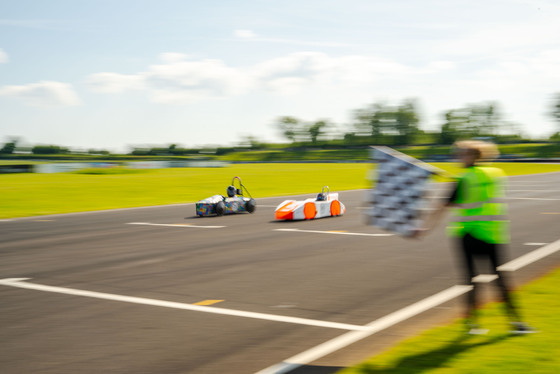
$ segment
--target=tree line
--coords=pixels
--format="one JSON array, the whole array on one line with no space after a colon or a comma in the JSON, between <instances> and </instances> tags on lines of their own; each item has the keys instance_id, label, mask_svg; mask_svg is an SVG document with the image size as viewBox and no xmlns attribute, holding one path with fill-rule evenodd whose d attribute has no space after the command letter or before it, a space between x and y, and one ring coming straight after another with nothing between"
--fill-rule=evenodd
<instances>
[{"instance_id":1,"label":"tree line","mask_svg":"<svg viewBox=\"0 0 560 374\"><path fill-rule=\"evenodd\" d=\"M442 122L438 131L424 131L419 127L420 119L417 103L414 99L407 99L398 105L392 105L382 102L377 102L352 111L352 122L341 131L333 123L326 119L307 121L291 116L281 116L273 124L292 147L349 147L371 145L379 145L400 146L420 144L433 144L448 145L460 139L477 138L487 138L499 143L510 143L527 141L522 135L520 125L503 120L497 102L485 102L445 111L442 116ZM128 154L136 156L156 156L160 155L177 156L201 154L204 150L197 148L186 148L173 144L164 147L134 148ZM252 136L246 136L237 147L214 147L213 153L220 155L242 149L264 149L276 146L265 143ZM67 148L55 145L37 145L25 150L36 155L47 155L76 153ZM547 114L557 123L560 130L560 92L554 96ZM15 153L18 148L18 138L12 138L0 148L0 154L8 155ZM101 149L90 149L80 153L92 155L109 155L109 151ZM560 131L558 131L547 140L560 143Z\"/></svg>"},{"instance_id":2,"label":"tree line","mask_svg":"<svg viewBox=\"0 0 560 374\"><path fill-rule=\"evenodd\" d=\"M37 145L30 147L18 147L19 139L13 138L4 143L0 150L0 154L8 155L16 153L17 150L22 151L36 155L62 155L74 153L71 149L66 147L55 145ZM91 149L81 153L95 155L108 155L111 153L106 150L99 150Z\"/></svg>"},{"instance_id":3,"label":"tree line","mask_svg":"<svg viewBox=\"0 0 560 374\"><path fill-rule=\"evenodd\" d=\"M338 144L354 145L369 144L381 144L398 146L420 144L432 144L449 145L460 139L477 138L488 138L500 143L524 142L525 140L519 125L503 120L498 104L494 102L486 102L467 105L461 108L447 110L442 114L443 119L438 131L423 131L419 126L420 118L415 100L407 99L399 105L392 106L382 102L377 102L352 111L352 122L346 132L336 138L329 134L332 124L323 119L312 122L307 122L291 116L286 116L278 118L276 125L286 140L293 144L306 144L313 145L321 143L321 139L330 139ZM560 92L551 106L549 114L558 124L560 129ZM560 141L560 130L553 135L547 140L554 141Z\"/></svg>"}]
</instances>

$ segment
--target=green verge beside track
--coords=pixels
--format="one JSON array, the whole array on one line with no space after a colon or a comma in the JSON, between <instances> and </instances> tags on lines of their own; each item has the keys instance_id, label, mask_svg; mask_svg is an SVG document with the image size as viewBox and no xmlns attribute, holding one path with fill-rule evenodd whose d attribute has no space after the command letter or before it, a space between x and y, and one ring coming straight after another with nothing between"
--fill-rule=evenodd
<instances>
[{"instance_id":1,"label":"green verge beside track","mask_svg":"<svg viewBox=\"0 0 560 374\"><path fill-rule=\"evenodd\" d=\"M398 374L421 373L426 374L523 373L560 373L560 291L557 286L560 282L560 268L552 273L519 289L517 293L521 302L522 312L528 322L538 329L539 333L514 336L509 333L503 311L498 303L489 304L481 313L481 323L491 331L486 335L470 336L466 334L460 319L447 326L431 329L418 336L408 339L384 352L358 365L339 371L338 374Z\"/></svg>"},{"instance_id":2,"label":"green verge beside track","mask_svg":"<svg viewBox=\"0 0 560 374\"><path fill-rule=\"evenodd\" d=\"M8 174L0 175L0 219L121 208L194 202L215 194L225 194L233 176L239 176L254 198L319 192L324 185L328 185L331 191L339 191L371 187L368 177L373 165L366 163L319 163L315 164L271 163L269 164L235 164L221 168L185 168L133 171L122 169L100 174L68 173L46 174ZM513 175L560 171L560 164L529 164L499 163L508 175ZM438 163L433 164L454 174L461 170L451 163Z\"/></svg>"},{"instance_id":3,"label":"green verge beside track","mask_svg":"<svg viewBox=\"0 0 560 374\"><path fill-rule=\"evenodd\" d=\"M194 202L215 194L226 194L226 189L234 176L239 176L254 198L283 195L319 192L324 185L329 185L332 191L338 191L365 187L369 186L366 176L369 164L237 164L221 168L178 168L147 170L131 173L125 168L121 173L93 174L71 173L43 174L10 174L0 175L1 182L0 187L0 219L29 216L122 208Z\"/></svg>"}]
</instances>

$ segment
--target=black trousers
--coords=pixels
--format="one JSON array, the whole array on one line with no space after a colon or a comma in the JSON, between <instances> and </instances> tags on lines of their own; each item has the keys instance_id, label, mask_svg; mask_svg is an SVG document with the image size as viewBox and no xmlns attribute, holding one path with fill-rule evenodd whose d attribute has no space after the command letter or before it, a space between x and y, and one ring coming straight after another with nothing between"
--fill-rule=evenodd
<instances>
[{"instance_id":1,"label":"black trousers","mask_svg":"<svg viewBox=\"0 0 560 374\"><path fill-rule=\"evenodd\" d=\"M479 284L472 281L474 277L480 274L475 267L476 259L482 259L488 262L490 273L497 275L496 283L502 300L505 304L508 317L513 321L519 321L520 317L512 299L506 278L503 273L497 269L502 264L500 256L501 254L501 245L486 242L473 237L469 233L460 239L460 246L465 267L465 277L466 284L472 285L472 289L467 295L467 316L473 320L475 317L475 311L477 307L479 288Z\"/></svg>"}]
</instances>

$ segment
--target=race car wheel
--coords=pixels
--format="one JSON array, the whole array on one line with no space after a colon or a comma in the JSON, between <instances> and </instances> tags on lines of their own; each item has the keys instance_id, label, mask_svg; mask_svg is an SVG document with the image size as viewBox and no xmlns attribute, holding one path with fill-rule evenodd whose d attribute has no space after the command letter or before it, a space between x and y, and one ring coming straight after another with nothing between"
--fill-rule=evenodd
<instances>
[{"instance_id":1,"label":"race car wheel","mask_svg":"<svg viewBox=\"0 0 560 374\"><path fill-rule=\"evenodd\" d=\"M256 207L256 202L252 197L251 199L247 201L246 205L246 209L249 213L253 213L255 211Z\"/></svg>"},{"instance_id":2,"label":"race car wheel","mask_svg":"<svg viewBox=\"0 0 560 374\"><path fill-rule=\"evenodd\" d=\"M222 216L224 214L225 210L225 206L224 202L221 201L216 204L216 212L217 216Z\"/></svg>"},{"instance_id":3,"label":"race car wheel","mask_svg":"<svg viewBox=\"0 0 560 374\"><path fill-rule=\"evenodd\" d=\"M333 200L330 207L331 215L332 216L337 216L341 214L341 209L340 202L336 200Z\"/></svg>"},{"instance_id":4,"label":"race car wheel","mask_svg":"<svg viewBox=\"0 0 560 374\"><path fill-rule=\"evenodd\" d=\"M304 205L304 209L303 210L305 219L312 219L316 217L317 212L315 204L313 202L309 202Z\"/></svg>"}]
</instances>

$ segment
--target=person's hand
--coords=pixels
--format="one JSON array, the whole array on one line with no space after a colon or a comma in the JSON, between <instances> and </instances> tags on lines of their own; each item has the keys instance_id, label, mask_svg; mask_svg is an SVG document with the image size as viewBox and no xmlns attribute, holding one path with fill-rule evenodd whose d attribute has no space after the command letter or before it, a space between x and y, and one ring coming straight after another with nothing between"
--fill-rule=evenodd
<instances>
[{"instance_id":1,"label":"person's hand","mask_svg":"<svg viewBox=\"0 0 560 374\"><path fill-rule=\"evenodd\" d=\"M409 237L413 239L419 239L427 234L430 230L427 228L419 227L421 228L416 228L412 230L411 234Z\"/></svg>"}]
</instances>

